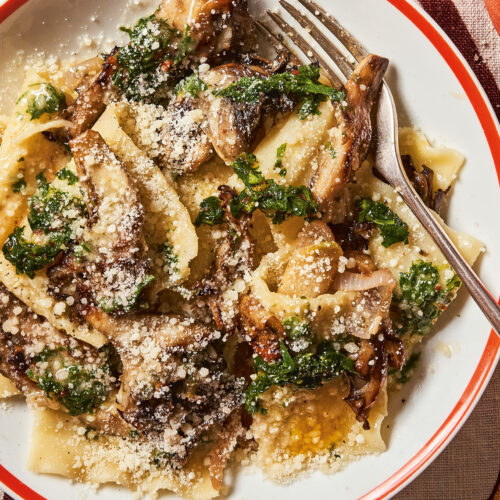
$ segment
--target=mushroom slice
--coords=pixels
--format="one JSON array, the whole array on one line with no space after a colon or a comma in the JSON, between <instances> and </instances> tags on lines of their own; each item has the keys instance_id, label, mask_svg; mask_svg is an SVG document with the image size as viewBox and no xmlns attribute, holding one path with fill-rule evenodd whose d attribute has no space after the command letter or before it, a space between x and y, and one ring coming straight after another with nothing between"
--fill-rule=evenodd
<instances>
[{"instance_id":1,"label":"mushroom slice","mask_svg":"<svg viewBox=\"0 0 500 500\"><path fill-rule=\"evenodd\" d=\"M233 333L237 325L237 318L235 312L235 303L240 293L245 291L234 285L253 267L254 246L249 231L251 216L244 214L238 219L232 216L230 208L231 201L236 194L234 190L227 186L219 186L219 196L224 210L227 223L227 230L217 247L215 259L210 277L204 278L194 286L199 296L206 298L217 328L227 333ZM245 288L244 282L240 281L243 286Z\"/></svg>"},{"instance_id":2,"label":"mushroom slice","mask_svg":"<svg viewBox=\"0 0 500 500\"><path fill-rule=\"evenodd\" d=\"M155 16L170 21L177 30L184 31L186 26L190 26L190 35L197 43L197 56L202 57L215 56L224 52L234 50L238 52L254 51L257 40L254 22L247 10L247 2L243 0L163 0Z\"/></svg>"},{"instance_id":3,"label":"mushroom slice","mask_svg":"<svg viewBox=\"0 0 500 500\"><path fill-rule=\"evenodd\" d=\"M79 258L74 255L75 247L70 248L61 259L48 270L48 277L52 284L51 291L62 299L73 296L77 313L85 315L87 307L98 305L109 312L126 312L136 305L141 291L152 279L148 272L150 265L143 233L143 208L139 201L137 190L128 176L124 168L97 132L90 130L70 142L80 180L86 192L89 217L88 226L79 239L80 246L84 245L89 251Z\"/></svg>"},{"instance_id":4,"label":"mushroom slice","mask_svg":"<svg viewBox=\"0 0 500 500\"><path fill-rule=\"evenodd\" d=\"M34 313L4 287L0 284L0 372L12 381L32 404L57 410L77 416L85 425L89 425L97 431L118 435L127 436L132 427L120 418L115 402L115 397L118 388L116 379L119 375L115 368L114 360L107 347L99 349L76 339L55 328L42 317Z\"/></svg>"},{"instance_id":5,"label":"mushroom slice","mask_svg":"<svg viewBox=\"0 0 500 500\"><path fill-rule=\"evenodd\" d=\"M229 98L205 98L205 107L207 111L208 121L207 134L217 154L227 163L234 161L240 154L250 149L257 128L261 121L265 100L263 95L258 101L249 103L245 102L236 102ZM242 77L261 76L268 76L267 72L256 66L247 66L236 63L229 63L215 68L209 72L204 79L210 87L223 88L237 81Z\"/></svg>"},{"instance_id":6,"label":"mushroom slice","mask_svg":"<svg viewBox=\"0 0 500 500\"><path fill-rule=\"evenodd\" d=\"M367 431L370 427L368 419L369 413L382 389L387 378L387 370L389 366L400 370L404 363L404 348L400 339L391 334L388 322L384 326L384 332L368 340L361 340L360 348L356 355L355 366L357 374L346 374L350 384L350 392L345 399L356 415L357 420L363 423L363 428Z\"/></svg>"},{"instance_id":7,"label":"mushroom slice","mask_svg":"<svg viewBox=\"0 0 500 500\"><path fill-rule=\"evenodd\" d=\"M121 358L123 367L122 383L118 399L122 407L121 415L131 425L158 440L163 451L171 455L174 463L183 464L190 449L197 444L202 433L221 428L230 414L243 404L244 381L229 374L216 341L220 336L219 332L180 316L168 315L139 314L122 317L113 317L95 309L86 316L87 321L110 338Z\"/></svg>"},{"instance_id":8,"label":"mushroom slice","mask_svg":"<svg viewBox=\"0 0 500 500\"><path fill-rule=\"evenodd\" d=\"M281 323L278 318L272 315L254 298L250 295L245 295L241 300L239 305L240 319L240 327L245 338L248 337L255 352L267 363L271 363L276 361L282 356L278 339L285 339L285 332Z\"/></svg>"},{"instance_id":9,"label":"mushroom slice","mask_svg":"<svg viewBox=\"0 0 500 500\"><path fill-rule=\"evenodd\" d=\"M207 160L211 157L213 152L212 145L206 131L206 119L197 99L184 98L169 105L162 116L164 127L161 131L161 138L158 148L159 152L158 159L161 168L180 174L190 173L195 171Z\"/></svg>"},{"instance_id":10,"label":"mushroom slice","mask_svg":"<svg viewBox=\"0 0 500 500\"><path fill-rule=\"evenodd\" d=\"M318 159L318 168L311 182L311 190L323 211L328 214L334 197L349 179L352 173L358 169L366 157L372 137L371 112L380 88L389 61L376 55L370 54L361 61L345 85L346 95L345 103L336 104L336 126L328 131L328 142L326 146L320 153Z\"/></svg>"},{"instance_id":11,"label":"mushroom slice","mask_svg":"<svg viewBox=\"0 0 500 500\"><path fill-rule=\"evenodd\" d=\"M84 83L77 91L78 95L75 101L62 112L62 117L72 123L72 127L67 132L69 139L73 139L92 127L105 110L107 105L112 99L114 92L111 83L111 78L116 69L116 57L111 53L107 58L97 76L89 82L84 78Z\"/></svg>"}]
</instances>

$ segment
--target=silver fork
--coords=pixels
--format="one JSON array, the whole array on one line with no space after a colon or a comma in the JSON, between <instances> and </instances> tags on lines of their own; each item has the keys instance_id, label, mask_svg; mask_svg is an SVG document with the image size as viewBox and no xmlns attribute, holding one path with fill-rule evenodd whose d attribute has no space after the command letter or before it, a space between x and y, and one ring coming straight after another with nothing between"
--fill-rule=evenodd
<instances>
[{"instance_id":1,"label":"silver fork","mask_svg":"<svg viewBox=\"0 0 500 500\"><path fill-rule=\"evenodd\" d=\"M376 136L373 146L375 152L376 168L383 176L398 192L417 218L434 240L495 330L500 336L500 307L489 293L484 285L459 252L442 227L437 221L415 191L406 174L400 158L398 140L398 121L394 100L389 87L384 80L380 94L376 119ZM331 79L334 85L340 86L341 82L335 69L339 70L347 81L354 69L354 61L360 62L368 53L361 44L330 15L320 6L311 0L298 0L312 15L325 28L344 46L352 57L352 62L327 38L314 22L285 0L280 0L279 3L318 44L331 59L331 63L325 60L306 40L299 32L283 19L279 13L268 10L267 14L304 54L311 60L316 60Z\"/></svg>"}]
</instances>

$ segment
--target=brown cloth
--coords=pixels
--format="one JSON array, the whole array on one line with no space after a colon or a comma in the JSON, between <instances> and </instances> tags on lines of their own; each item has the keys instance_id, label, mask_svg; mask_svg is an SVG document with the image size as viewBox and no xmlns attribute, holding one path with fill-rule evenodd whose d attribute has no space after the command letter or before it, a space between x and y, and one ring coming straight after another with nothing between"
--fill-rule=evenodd
<instances>
[{"instance_id":1,"label":"brown cloth","mask_svg":"<svg viewBox=\"0 0 500 500\"><path fill-rule=\"evenodd\" d=\"M394 498L396 500L483 500L493 499L494 492L498 490L498 485L500 465L500 368L497 368L481 399L472 414L453 440L441 454L425 471Z\"/></svg>"}]
</instances>

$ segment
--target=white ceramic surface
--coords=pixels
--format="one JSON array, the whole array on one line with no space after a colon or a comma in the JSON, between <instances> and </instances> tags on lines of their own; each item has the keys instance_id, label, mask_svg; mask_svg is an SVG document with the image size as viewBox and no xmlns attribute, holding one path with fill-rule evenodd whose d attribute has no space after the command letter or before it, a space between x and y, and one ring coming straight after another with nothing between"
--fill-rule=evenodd
<instances>
[{"instance_id":1,"label":"white ceramic surface","mask_svg":"<svg viewBox=\"0 0 500 500\"><path fill-rule=\"evenodd\" d=\"M474 109L453 72L427 38L387 0L324 0L320 2L372 51L387 57L392 61L387 80L397 97L402 124L410 124L421 128L431 140L458 149L468 158L452 194L446 221L453 227L472 234L484 241L487 251L476 267L490 290L498 297L500 234L498 220L500 209L499 185L490 150ZM363 458L332 477L316 473L287 487L274 484L249 471L241 471L235 481L231 499L262 499L281 498L354 499L366 494L409 461L434 434L448 416L464 392L482 355L490 333L490 327L466 292L461 290L458 298L441 319L435 332L425 342L422 360L415 376L401 393L393 394L389 407L390 415L385 422L383 431L388 447L384 454ZM148 3L135 0L126 15L122 11L124 0L30 0L0 24L0 73L2 77L0 112L6 111L15 96L19 81L19 49L26 56L42 51L66 56L74 51L81 51L84 57L97 51L93 40L116 39L118 25L131 22L148 10ZM96 497L101 500L124 498L125 489L105 487L96 492L61 478L31 474L25 467L31 424L30 414L22 402L13 402L0 409L0 464L35 491L49 499ZM259 13L266 6L275 6L275 1L257 0L252 8ZM442 341L452 349L452 357L446 357L438 347Z\"/></svg>"}]
</instances>

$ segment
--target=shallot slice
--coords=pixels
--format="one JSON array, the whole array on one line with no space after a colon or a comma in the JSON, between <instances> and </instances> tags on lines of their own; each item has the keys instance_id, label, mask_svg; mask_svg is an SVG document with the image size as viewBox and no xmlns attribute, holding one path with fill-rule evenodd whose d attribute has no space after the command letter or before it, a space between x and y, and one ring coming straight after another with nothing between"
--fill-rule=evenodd
<instances>
[{"instance_id":1,"label":"shallot slice","mask_svg":"<svg viewBox=\"0 0 500 500\"><path fill-rule=\"evenodd\" d=\"M384 285L393 285L394 281L392 273L385 269L375 271L369 274L363 274L347 272L341 273L336 276L334 280L333 285L336 290L347 291L364 291Z\"/></svg>"}]
</instances>

